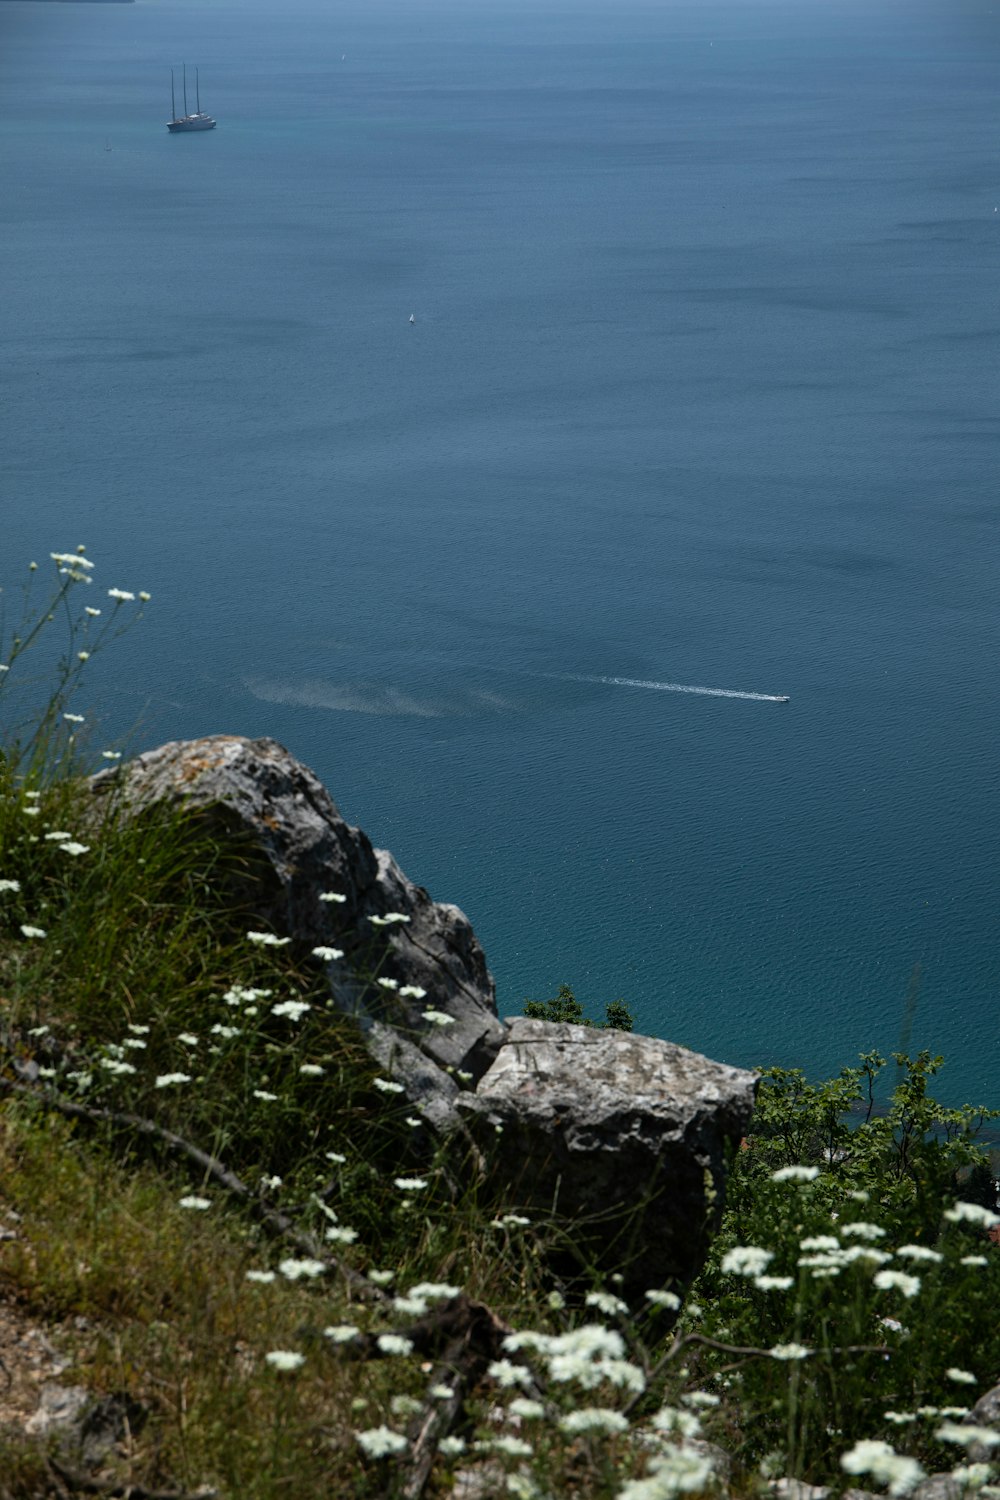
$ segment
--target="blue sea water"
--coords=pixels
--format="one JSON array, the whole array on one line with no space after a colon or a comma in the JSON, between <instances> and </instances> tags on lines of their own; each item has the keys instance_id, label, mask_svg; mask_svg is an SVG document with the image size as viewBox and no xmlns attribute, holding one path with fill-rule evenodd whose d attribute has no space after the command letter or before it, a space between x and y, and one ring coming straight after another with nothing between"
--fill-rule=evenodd
<instances>
[{"instance_id":1,"label":"blue sea water","mask_svg":"<svg viewBox=\"0 0 1000 1500\"><path fill-rule=\"evenodd\" d=\"M592 1013L622 995L642 1028L731 1061L834 1070L868 1047L927 1046L948 1056L941 1093L998 1105L996 690L1000 304L1000 11L981 0L534 0L342 0L143 0L131 5L0 2L1 583L16 584L28 559L85 542L103 584L153 591L148 619L95 666L87 698L103 716L101 744L137 724L134 747L218 731L275 736L317 770L342 808L434 895L464 907L486 947L504 1014L569 982ZM220 122L211 135L168 136L169 72L184 60L201 68L201 102ZM669 683L784 696L790 703L659 690Z\"/></svg>"}]
</instances>

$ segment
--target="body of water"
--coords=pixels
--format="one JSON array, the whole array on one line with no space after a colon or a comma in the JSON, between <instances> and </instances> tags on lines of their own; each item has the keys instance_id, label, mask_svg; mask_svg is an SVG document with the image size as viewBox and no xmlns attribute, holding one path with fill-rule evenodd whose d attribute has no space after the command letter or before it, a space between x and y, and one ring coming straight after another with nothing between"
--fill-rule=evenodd
<instances>
[{"instance_id":1,"label":"body of water","mask_svg":"<svg viewBox=\"0 0 1000 1500\"><path fill-rule=\"evenodd\" d=\"M835 1070L866 1047L927 1046L948 1056L942 1094L1000 1104L994 1069L998 1027L996 722L1000 305L1000 13L982 2L724 0L426 4L144 0L134 5L44 4L0 2L1 570L9 586L29 559L85 542L105 584L153 591L150 615L96 667L88 693L109 738L137 723L136 747L219 731L276 737L316 769L343 810L435 895L468 911L495 971L502 1014L569 982L591 1012L622 995L642 1028L731 1061ZM220 120L212 134L168 136L169 67L200 66L202 105Z\"/></svg>"}]
</instances>

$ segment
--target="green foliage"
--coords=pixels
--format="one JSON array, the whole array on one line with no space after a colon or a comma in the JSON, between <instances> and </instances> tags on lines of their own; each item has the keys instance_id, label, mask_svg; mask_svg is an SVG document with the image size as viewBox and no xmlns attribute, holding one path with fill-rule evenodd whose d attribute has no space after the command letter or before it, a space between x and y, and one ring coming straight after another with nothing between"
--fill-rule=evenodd
<instances>
[{"instance_id":1,"label":"green foliage","mask_svg":"<svg viewBox=\"0 0 1000 1500\"><path fill-rule=\"evenodd\" d=\"M553 1022L560 1022L632 1033L634 1023L633 1018L623 999L616 999L606 1004L604 1022L596 1023L584 1015L583 1008L570 987L564 984L560 986L556 996L546 1001L525 1000L523 1013L526 1017Z\"/></svg>"},{"instance_id":2,"label":"green foliage","mask_svg":"<svg viewBox=\"0 0 1000 1500\"><path fill-rule=\"evenodd\" d=\"M733 1161L724 1224L694 1295L704 1311L697 1330L725 1345L764 1351L791 1345L810 1351L800 1358L750 1357L734 1365L729 1354L707 1350L697 1360L701 1378L717 1381L723 1368L738 1406L741 1456L750 1468L764 1461L803 1479L836 1472L838 1455L859 1439L906 1440L907 1452L932 1469L955 1459L935 1436L944 1413L994 1382L1000 1366L1000 1332L990 1311L1000 1295L1000 1263L985 1233L997 1215L976 1199L995 1199L987 1159L975 1136L995 1111L943 1107L927 1093L941 1058L896 1056L900 1077L884 1110L875 1106L884 1060L873 1052L832 1080L811 1086L797 1070L772 1069L762 1080L753 1131Z\"/></svg>"}]
</instances>

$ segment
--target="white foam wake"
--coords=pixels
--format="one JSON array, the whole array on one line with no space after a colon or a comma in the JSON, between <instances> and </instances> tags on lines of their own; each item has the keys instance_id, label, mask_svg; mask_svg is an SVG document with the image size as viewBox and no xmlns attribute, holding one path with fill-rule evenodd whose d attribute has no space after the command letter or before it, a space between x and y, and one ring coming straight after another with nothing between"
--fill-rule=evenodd
<instances>
[{"instance_id":1,"label":"white foam wake","mask_svg":"<svg viewBox=\"0 0 1000 1500\"><path fill-rule=\"evenodd\" d=\"M575 674L567 674L567 680L644 689L658 691L766 702L787 702L786 696L705 686L618 677Z\"/></svg>"}]
</instances>

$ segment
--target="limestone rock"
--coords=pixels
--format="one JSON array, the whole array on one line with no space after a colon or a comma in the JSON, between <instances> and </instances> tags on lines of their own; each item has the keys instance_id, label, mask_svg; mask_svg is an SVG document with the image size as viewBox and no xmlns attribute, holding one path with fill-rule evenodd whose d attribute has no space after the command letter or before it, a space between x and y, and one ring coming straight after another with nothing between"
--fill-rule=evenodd
<instances>
[{"instance_id":1,"label":"limestone rock","mask_svg":"<svg viewBox=\"0 0 1000 1500\"><path fill-rule=\"evenodd\" d=\"M640 1291L690 1279L702 1263L708 1235L722 1210L725 1143L745 1134L753 1108L756 1074L718 1063L664 1040L517 1017L508 1022L507 1040L473 1095L462 1095L456 1103L487 1158L491 1179L504 1187L507 1203L535 1215L554 1211L574 1224L574 1236L581 1258L622 1273L627 1287Z\"/></svg>"},{"instance_id":2,"label":"limestone rock","mask_svg":"<svg viewBox=\"0 0 1000 1500\"><path fill-rule=\"evenodd\" d=\"M832 1489L828 1486L816 1486L794 1478L783 1477L769 1483L767 1490L779 1500L828 1500ZM858 1495L863 1492L853 1492Z\"/></svg>"},{"instance_id":3,"label":"limestone rock","mask_svg":"<svg viewBox=\"0 0 1000 1500\"><path fill-rule=\"evenodd\" d=\"M961 1500L967 1489L947 1472L929 1476L911 1491L912 1500Z\"/></svg>"},{"instance_id":4,"label":"limestone rock","mask_svg":"<svg viewBox=\"0 0 1000 1500\"><path fill-rule=\"evenodd\" d=\"M505 1035L496 1014L493 981L470 923L457 907L433 902L426 891L409 881L389 852L374 849L362 830L349 826L316 776L276 742L221 735L189 742L172 742L92 779L96 798L122 794L135 814L162 804L184 804L210 830L247 855L243 868L230 861L226 892L249 923L292 938L303 957L319 946L342 951L343 958L326 963L332 993L341 1010L358 1018L377 1058L405 1084L408 1094L440 1129L453 1122L452 1103L458 1091L449 1068L479 1077L491 1063ZM445 1027L423 1019L428 1009L450 1017ZM323 902L324 892L344 897L344 901ZM406 986L426 993L400 995Z\"/></svg>"},{"instance_id":5,"label":"limestone rock","mask_svg":"<svg viewBox=\"0 0 1000 1500\"><path fill-rule=\"evenodd\" d=\"M963 1424L981 1427L991 1427L1000 1432L1000 1384L985 1392L977 1401L963 1420ZM1000 1448L976 1441L965 1449L966 1461L970 1463L996 1463Z\"/></svg>"}]
</instances>

